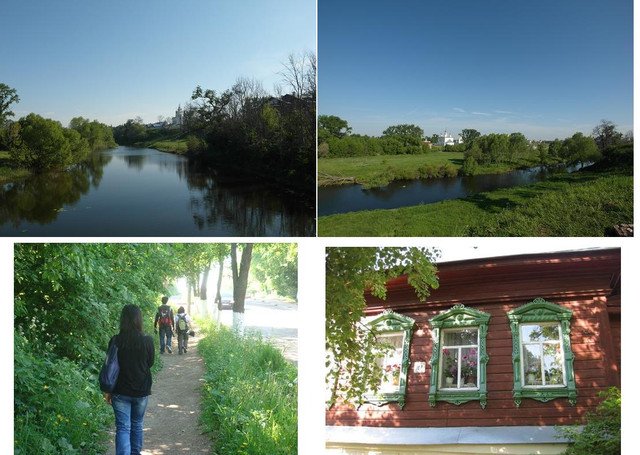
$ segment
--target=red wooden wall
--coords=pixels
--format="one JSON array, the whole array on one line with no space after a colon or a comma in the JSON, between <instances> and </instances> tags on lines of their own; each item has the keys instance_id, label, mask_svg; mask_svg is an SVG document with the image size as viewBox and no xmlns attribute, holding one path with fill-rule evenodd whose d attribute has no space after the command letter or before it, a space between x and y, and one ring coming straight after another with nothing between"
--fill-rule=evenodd
<instances>
[{"instance_id":1,"label":"red wooden wall","mask_svg":"<svg viewBox=\"0 0 640 455\"><path fill-rule=\"evenodd\" d=\"M410 362L425 361L428 369L425 374L415 374L411 365L408 376L406 402L403 410L396 404L378 406L366 404L356 410L346 405L336 405L326 415L327 425L344 425L416 427L531 425L560 425L580 422L582 416L598 404L597 393L612 385L620 385L620 301L619 297L620 251L615 249L586 252L535 255L446 263L439 265L440 288L434 291L427 302L419 302L403 277L389 282L386 303L367 295L368 315L376 314L387 308L414 318L416 322L410 349ZM576 406L571 406L564 397L545 403L525 398L518 408L513 401L512 340L506 312L540 297L573 310L571 337L578 398ZM486 408L482 409L477 401L457 405L441 402L430 408L428 402L432 345L428 320L458 302L491 314L487 339L487 352L490 358L487 367L487 382L488 400Z\"/></svg>"}]
</instances>

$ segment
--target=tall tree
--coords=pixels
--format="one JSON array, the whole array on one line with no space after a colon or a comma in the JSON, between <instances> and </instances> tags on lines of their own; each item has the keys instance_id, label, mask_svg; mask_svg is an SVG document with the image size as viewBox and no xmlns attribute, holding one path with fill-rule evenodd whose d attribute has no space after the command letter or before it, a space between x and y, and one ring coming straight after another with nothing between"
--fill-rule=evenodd
<instances>
[{"instance_id":1,"label":"tall tree","mask_svg":"<svg viewBox=\"0 0 640 455\"><path fill-rule=\"evenodd\" d=\"M19 102L19 97L16 90L3 83L0 83L0 127L2 127L7 119L15 114L8 108L11 104Z\"/></svg>"},{"instance_id":2,"label":"tall tree","mask_svg":"<svg viewBox=\"0 0 640 455\"><path fill-rule=\"evenodd\" d=\"M592 135L600 151L602 151L621 142L623 137L622 133L616 131L616 125L611 121L603 119L593 130Z\"/></svg>"},{"instance_id":3,"label":"tall tree","mask_svg":"<svg viewBox=\"0 0 640 455\"><path fill-rule=\"evenodd\" d=\"M411 145L420 145L424 135L423 129L416 125L406 124L396 125L390 126L383 131L383 136L394 137L400 140L404 146Z\"/></svg>"},{"instance_id":4,"label":"tall tree","mask_svg":"<svg viewBox=\"0 0 640 455\"><path fill-rule=\"evenodd\" d=\"M352 130L347 121L335 115L320 115L318 118L318 128L319 142L321 142L321 137L323 136L340 138L350 134Z\"/></svg>"},{"instance_id":5,"label":"tall tree","mask_svg":"<svg viewBox=\"0 0 640 455\"><path fill-rule=\"evenodd\" d=\"M386 282L390 279L406 274L418 297L422 300L430 294L430 290L438 287L437 271L434 261L439 255L439 251L427 248L383 248L361 247L353 248L333 247L326 250L326 319L327 382L331 389L331 396L328 404L331 406L339 399L358 402L366 391L376 391L380 383L381 370L375 361L381 345L376 338L376 334L370 331L362 322L366 305L365 298L365 291L369 291L374 297L386 299Z\"/></svg>"},{"instance_id":6,"label":"tall tree","mask_svg":"<svg viewBox=\"0 0 640 455\"><path fill-rule=\"evenodd\" d=\"M461 133L461 136L464 144L469 144L475 139L481 136L480 132L474 129L463 129Z\"/></svg>"},{"instance_id":7,"label":"tall tree","mask_svg":"<svg viewBox=\"0 0 640 455\"><path fill-rule=\"evenodd\" d=\"M244 320L245 302L248 279L253 247L253 243L246 243L242 248L240 263L238 265L237 254L238 245L232 242L230 251L231 253L232 278L233 282L233 296L234 300L233 307L233 323L234 329L242 331Z\"/></svg>"}]
</instances>

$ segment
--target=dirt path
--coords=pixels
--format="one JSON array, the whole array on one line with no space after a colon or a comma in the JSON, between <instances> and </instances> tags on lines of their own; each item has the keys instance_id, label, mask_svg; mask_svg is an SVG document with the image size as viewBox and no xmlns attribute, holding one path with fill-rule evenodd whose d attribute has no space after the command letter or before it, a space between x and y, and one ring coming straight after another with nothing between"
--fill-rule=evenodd
<instances>
[{"instance_id":1,"label":"dirt path","mask_svg":"<svg viewBox=\"0 0 640 455\"><path fill-rule=\"evenodd\" d=\"M161 354L164 366L154 381L144 421L144 444L142 454L147 455L191 454L207 454L211 452L211 445L208 436L202 434L198 423L200 414L201 387L204 370L203 360L198 354L196 347L199 337L189 338L189 348L186 354L178 355L177 339L172 339L173 354ZM107 455L114 455L114 434L112 434L111 445Z\"/></svg>"}]
</instances>

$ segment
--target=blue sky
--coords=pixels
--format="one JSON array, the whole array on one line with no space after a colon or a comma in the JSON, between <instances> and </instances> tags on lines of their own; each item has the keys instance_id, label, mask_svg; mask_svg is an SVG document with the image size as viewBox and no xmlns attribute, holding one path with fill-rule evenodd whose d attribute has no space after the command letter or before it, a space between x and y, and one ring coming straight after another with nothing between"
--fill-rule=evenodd
<instances>
[{"instance_id":1,"label":"blue sky","mask_svg":"<svg viewBox=\"0 0 640 455\"><path fill-rule=\"evenodd\" d=\"M579 131L589 134L601 119L610 119L623 133L633 128L633 0L539 0L531 1L499 0L361 1L319 0L318 5L318 94L320 114L337 115L348 121L354 133L378 135L389 125L411 123L421 126L427 135L447 130L458 134L463 128L474 128L483 133L518 131L533 139L563 138Z\"/></svg>"},{"instance_id":2,"label":"blue sky","mask_svg":"<svg viewBox=\"0 0 640 455\"><path fill-rule=\"evenodd\" d=\"M198 0L180 1L154 0L122 1L69 0L65 1L4 0L0 14L0 81L16 89L21 101L12 108L17 118L31 112L59 120L66 125L72 117L80 115L114 125L139 115L147 122L156 121L159 115L172 116L178 104L187 101L196 85L217 90L228 89L240 76L256 78L270 93L281 78L278 73L289 54L315 50L316 30L316 0Z\"/></svg>"}]
</instances>

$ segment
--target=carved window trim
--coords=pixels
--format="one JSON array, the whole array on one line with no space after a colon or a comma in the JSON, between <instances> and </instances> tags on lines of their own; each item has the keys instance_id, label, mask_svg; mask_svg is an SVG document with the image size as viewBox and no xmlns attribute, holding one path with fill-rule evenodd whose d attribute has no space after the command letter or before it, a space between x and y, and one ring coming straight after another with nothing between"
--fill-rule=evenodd
<instances>
[{"instance_id":1,"label":"carved window trim","mask_svg":"<svg viewBox=\"0 0 640 455\"><path fill-rule=\"evenodd\" d=\"M387 393L379 392L374 394L370 393L364 395L364 402L372 403L378 406L394 402L398 403L401 408L404 407L406 394L408 369L410 364L409 357L410 344L415 320L407 316L396 313L391 310L387 310L366 324L375 334L385 334L397 332L403 333L402 356L402 360L399 379L399 387L397 391Z\"/></svg>"},{"instance_id":2,"label":"carved window trim","mask_svg":"<svg viewBox=\"0 0 640 455\"><path fill-rule=\"evenodd\" d=\"M490 314L471 308L467 308L462 304L458 304L431 319L433 347L430 363L431 367L429 401L430 406L434 407L439 400L457 405L471 401L479 401L481 408L485 408L487 400L486 375L486 366L489 360L486 348L486 339ZM442 336L444 330L458 328L478 328L478 360L479 366L478 387L470 390L440 390L438 384L440 373L440 360Z\"/></svg>"},{"instance_id":3,"label":"carved window trim","mask_svg":"<svg viewBox=\"0 0 640 455\"><path fill-rule=\"evenodd\" d=\"M507 313L512 334L513 346L513 363L514 381L513 396L515 404L519 407L523 398L528 398L544 402L559 398L567 398L571 406L576 404L577 394L573 367L574 355L571 349L570 334L570 324L572 316L572 311L564 307L547 301L540 297L526 304ZM520 336L521 324L544 324L555 323L559 326L564 365L565 384L557 386L525 386L523 382L522 363L522 345Z\"/></svg>"}]
</instances>

